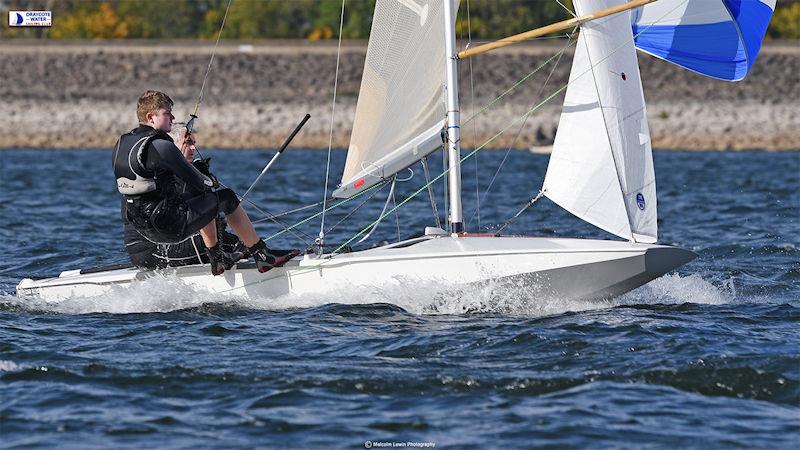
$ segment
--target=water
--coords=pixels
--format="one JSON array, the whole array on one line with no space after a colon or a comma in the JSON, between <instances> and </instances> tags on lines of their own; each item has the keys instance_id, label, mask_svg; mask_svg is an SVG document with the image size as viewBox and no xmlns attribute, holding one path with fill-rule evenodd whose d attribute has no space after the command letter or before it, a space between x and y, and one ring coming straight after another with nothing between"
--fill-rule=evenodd
<instances>
[{"instance_id":1,"label":"water","mask_svg":"<svg viewBox=\"0 0 800 450\"><path fill-rule=\"evenodd\" d=\"M267 299L224 299L190 289L169 278L155 278L135 288L90 300L77 298L54 304L24 302L13 294L19 278L56 276L61 270L126 262L108 151L17 151L0 152L0 429L1 448L165 448L220 447L358 448L433 443L439 448L626 447L692 447L793 448L800 443L800 153L657 153L660 241L692 249L701 256L683 268L622 297L604 302L540 302L519 292L496 293L491 287L453 292L453 299L433 298L424 284L367 292L376 303L356 306L362 292L341 292L322 297ZM325 152L290 150L252 194L255 202L274 213L318 201L322 197ZM547 157L514 151L480 209L480 229L490 229L507 219L539 190ZM507 232L549 236L610 237L542 200L511 225ZM211 152L220 179L243 192L272 154L267 151ZM341 244L379 214L387 195L384 190L328 236L330 244ZM413 234L434 221L426 194L399 210L400 237ZM483 191L504 153L479 153L477 182ZM297 236L282 235L271 243L306 247L318 233L318 219L303 226ZM471 159L464 166L466 216L475 211L475 163ZM367 246L398 238L397 222L393 216L382 223ZM423 184L419 168L410 181L399 185L398 202ZM256 228L266 237L279 229L264 221ZM326 217L328 228L345 216L347 210ZM343 152L335 152L333 174L343 165ZM443 210L441 183L437 183L438 207ZM284 219L292 223L306 216L303 212ZM469 229L479 231L477 213Z\"/></svg>"}]
</instances>

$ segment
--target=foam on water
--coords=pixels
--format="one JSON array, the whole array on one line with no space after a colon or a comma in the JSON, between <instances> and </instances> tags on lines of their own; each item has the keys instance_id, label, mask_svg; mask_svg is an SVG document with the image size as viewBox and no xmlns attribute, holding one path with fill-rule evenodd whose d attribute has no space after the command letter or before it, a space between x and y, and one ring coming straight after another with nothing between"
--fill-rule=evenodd
<instances>
[{"instance_id":1,"label":"foam on water","mask_svg":"<svg viewBox=\"0 0 800 450\"><path fill-rule=\"evenodd\" d=\"M175 276L162 275L135 282L130 287L113 287L110 293L92 297L74 297L59 301L50 301L4 296L0 301L22 309L68 314L108 313L117 314L170 312L214 304L238 308L264 310L280 310L316 307L327 304L367 304L386 303L396 305L413 314L451 315L488 313L535 317L637 304L680 304L684 303L719 304L731 302L736 296L732 280L717 286L696 274L685 276L670 274L655 280L640 288L620 297L608 300L572 300L543 295L531 295L536 289L528 284L506 280L467 286L457 286L442 280L409 280L398 276L390 285L334 289L323 294L292 294L276 298L250 298L243 296L219 295L186 284Z\"/></svg>"},{"instance_id":2,"label":"foam on water","mask_svg":"<svg viewBox=\"0 0 800 450\"><path fill-rule=\"evenodd\" d=\"M168 312L199 307L206 304L218 304L237 303L239 299L231 296L222 297L207 291L189 286L176 276L168 275L156 275L145 280L132 283L130 286L112 286L110 292L102 295L86 297L77 296L57 301L47 301L39 299L20 298L13 296L6 297L1 300L29 310L73 314L106 313L119 314Z\"/></svg>"},{"instance_id":3,"label":"foam on water","mask_svg":"<svg viewBox=\"0 0 800 450\"><path fill-rule=\"evenodd\" d=\"M736 293L732 278L728 279L718 286L704 279L699 274L693 274L683 277L677 274L667 274L637 289L617 298L612 301L614 306L636 304L680 304L684 303L707 304L723 304L733 302L736 298Z\"/></svg>"},{"instance_id":4,"label":"foam on water","mask_svg":"<svg viewBox=\"0 0 800 450\"><path fill-rule=\"evenodd\" d=\"M20 370L20 366L14 362L9 360L0 360L0 372L11 372L15 371Z\"/></svg>"}]
</instances>

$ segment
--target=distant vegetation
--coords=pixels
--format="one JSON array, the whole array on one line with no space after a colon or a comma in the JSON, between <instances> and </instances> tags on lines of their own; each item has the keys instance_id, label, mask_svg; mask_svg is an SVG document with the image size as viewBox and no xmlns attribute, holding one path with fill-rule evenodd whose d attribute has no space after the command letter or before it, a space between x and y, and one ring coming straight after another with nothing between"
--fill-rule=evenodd
<instances>
[{"instance_id":1,"label":"distant vegetation","mask_svg":"<svg viewBox=\"0 0 800 450\"><path fill-rule=\"evenodd\" d=\"M228 0L0 0L0 8L7 17L7 10L53 10L53 26L49 29L2 27L0 37L9 38L16 37L66 39L215 39ZM338 36L342 0L233 0L223 35L223 39L332 39ZM555 0L461 0L458 28L459 36L466 39L468 31L475 40L503 37L570 17L568 12ZM363 39L369 36L374 0L346 0L342 37L348 39ZM768 38L800 39L800 0L778 0L776 11L768 31ZM563 4L571 8L571 0L562 0Z\"/></svg>"}]
</instances>

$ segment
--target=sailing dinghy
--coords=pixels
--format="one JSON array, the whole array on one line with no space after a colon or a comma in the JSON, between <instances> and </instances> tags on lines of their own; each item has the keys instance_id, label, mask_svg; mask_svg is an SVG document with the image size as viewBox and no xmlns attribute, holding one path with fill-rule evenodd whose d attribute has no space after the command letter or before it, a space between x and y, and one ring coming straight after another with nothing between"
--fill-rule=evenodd
<instances>
[{"instance_id":1,"label":"sailing dinghy","mask_svg":"<svg viewBox=\"0 0 800 450\"><path fill-rule=\"evenodd\" d=\"M627 292L694 259L694 252L658 244L656 187L648 123L636 53L637 49L701 74L727 80L741 80L753 65L776 1L769 0L574 0L576 18L459 53L454 38L456 2L436 0L377 0L350 144L341 184L333 195L343 199L355 197L384 182L442 147L442 134L446 135L447 168L441 176L448 176L449 231L430 226L422 236L363 251L310 254L263 274L247 261L215 278L203 264L149 272L135 268L66 271L56 278L20 281L17 295L53 301L74 297L93 297L167 273L188 285L211 293L260 298L351 291L361 286L370 289L413 283L441 286L446 289L486 285L520 292L532 302L542 299L605 299ZM460 60L521 40L576 26L580 29L558 130L541 193L578 218L620 237L625 241L508 236L476 235L465 232L461 203L460 126L457 67Z\"/></svg>"}]
</instances>

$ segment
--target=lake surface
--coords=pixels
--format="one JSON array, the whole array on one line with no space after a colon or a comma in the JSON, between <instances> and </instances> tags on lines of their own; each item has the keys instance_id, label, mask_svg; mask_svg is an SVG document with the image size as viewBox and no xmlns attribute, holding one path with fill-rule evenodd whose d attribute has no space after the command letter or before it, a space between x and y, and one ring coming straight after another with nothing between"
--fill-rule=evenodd
<instances>
[{"instance_id":1,"label":"lake surface","mask_svg":"<svg viewBox=\"0 0 800 450\"><path fill-rule=\"evenodd\" d=\"M0 154L0 448L375 448L435 444L436 448L624 447L694 447L795 448L800 442L800 153L734 153L656 152L655 159L659 197L659 242L691 249L700 255L695 261L620 298L602 302L538 301L520 292L459 291L451 298L432 297L423 285L315 298L225 299L194 291L165 276L103 298L73 298L53 305L16 298L15 287L21 278L55 277L60 271L126 262L109 151L54 151L12 150ZM493 230L523 206L540 189L548 156L511 151L490 192L484 192L506 152L481 152L463 165L464 203L470 231ZM275 213L317 202L323 197L326 152L288 150L249 197L266 212ZM612 238L542 199L505 230L510 234ZM435 220L425 191L380 224L367 247L420 232ZM213 167L223 182L243 193L273 152L250 150L234 152L212 151ZM385 188L347 220L328 233L329 244L340 245L378 216L389 192ZM318 218L271 241L270 245L306 248L320 231ZM424 184L424 173L416 166L411 180L398 184L397 203ZM359 199L325 217L328 230L360 203ZM337 184L345 154L334 151L331 185ZM262 236L272 236L280 227L266 220L256 226ZM311 215L318 207L281 218L288 225ZM444 210L441 181L435 186L439 212ZM441 173L441 161L432 161L432 173ZM476 214L476 191L484 198ZM354 304L355 298L368 298L371 304ZM263 216L249 206L252 218Z\"/></svg>"}]
</instances>

